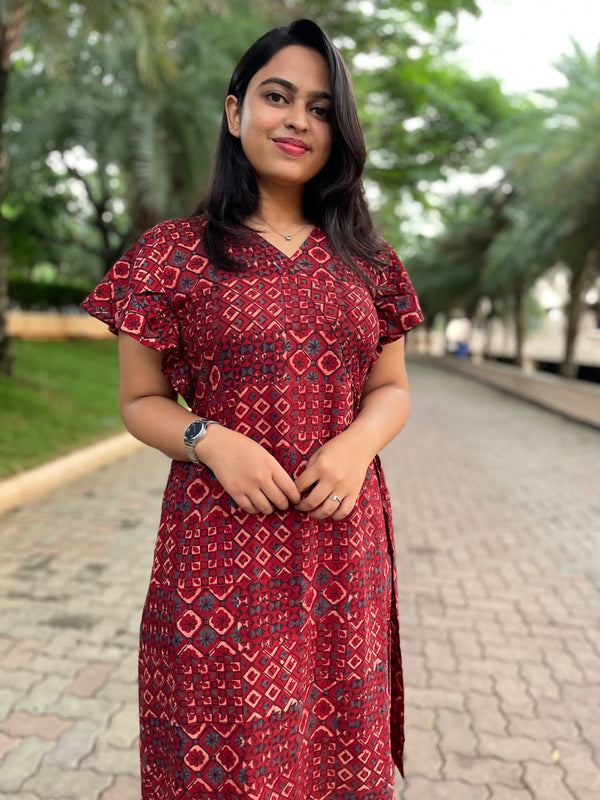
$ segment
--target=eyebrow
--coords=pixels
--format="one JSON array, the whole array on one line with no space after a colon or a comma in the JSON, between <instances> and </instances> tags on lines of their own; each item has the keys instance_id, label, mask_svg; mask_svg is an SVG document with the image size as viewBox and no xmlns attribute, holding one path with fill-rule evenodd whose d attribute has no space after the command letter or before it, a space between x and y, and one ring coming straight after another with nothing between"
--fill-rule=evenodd
<instances>
[{"instance_id":1,"label":"eyebrow","mask_svg":"<svg viewBox=\"0 0 600 800\"><path fill-rule=\"evenodd\" d=\"M259 88L267 84L274 83L280 85L296 94L297 94L299 90L297 86L285 79L277 77L271 77L264 80L259 84ZM317 98L331 100L331 96L330 93L323 91L312 91L307 94L311 98Z\"/></svg>"}]
</instances>

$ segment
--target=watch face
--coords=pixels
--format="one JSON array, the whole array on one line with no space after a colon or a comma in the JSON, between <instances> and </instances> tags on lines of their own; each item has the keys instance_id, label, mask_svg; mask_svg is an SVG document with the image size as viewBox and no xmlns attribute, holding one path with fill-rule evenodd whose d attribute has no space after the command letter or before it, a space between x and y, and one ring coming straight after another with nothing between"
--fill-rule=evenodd
<instances>
[{"instance_id":1,"label":"watch face","mask_svg":"<svg viewBox=\"0 0 600 800\"><path fill-rule=\"evenodd\" d=\"M193 442L195 438L202 434L205 431L206 425L205 421L197 420L190 424L187 428L185 432L185 441L189 442Z\"/></svg>"}]
</instances>

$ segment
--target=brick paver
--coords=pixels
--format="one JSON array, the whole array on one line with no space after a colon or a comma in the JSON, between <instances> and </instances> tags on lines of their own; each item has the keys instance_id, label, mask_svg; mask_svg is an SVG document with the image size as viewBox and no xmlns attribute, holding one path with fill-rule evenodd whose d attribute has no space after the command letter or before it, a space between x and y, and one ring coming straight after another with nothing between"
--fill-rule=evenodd
<instances>
[{"instance_id":1,"label":"brick paver","mask_svg":"<svg viewBox=\"0 0 600 800\"><path fill-rule=\"evenodd\" d=\"M394 503L407 705L406 779L397 783L396 800L591 800L600 796L600 505L600 434L460 377L414 363L410 369L414 407L406 431L382 454ZM27 800L135 800L139 795L136 714L136 655L139 620L149 574L160 500L168 467L166 458L147 450L75 482L50 497L0 517L0 797Z\"/></svg>"},{"instance_id":2,"label":"brick paver","mask_svg":"<svg viewBox=\"0 0 600 800\"><path fill-rule=\"evenodd\" d=\"M397 538L399 589L407 687L406 781L397 787L397 800L418 800L483 798L525 800L583 800L600 795L600 648L597 634L600 621L600 433L475 383L416 364L411 368L413 408L406 430L384 455L387 477L392 488Z\"/></svg>"}]
</instances>

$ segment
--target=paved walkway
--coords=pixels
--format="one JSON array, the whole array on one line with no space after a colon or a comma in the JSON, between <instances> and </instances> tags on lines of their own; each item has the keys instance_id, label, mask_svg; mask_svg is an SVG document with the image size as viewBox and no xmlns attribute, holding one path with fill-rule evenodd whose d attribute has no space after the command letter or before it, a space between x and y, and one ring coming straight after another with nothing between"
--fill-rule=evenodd
<instances>
[{"instance_id":1,"label":"paved walkway","mask_svg":"<svg viewBox=\"0 0 600 800\"><path fill-rule=\"evenodd\" d=\"M407 778L397 789L397 800L598 800L600 785L600 434L470 381L417 365L412 368L413 410L408 427L383 456L395 506L401 610L407 691ZM52 497L0 517L0 799L17 800L138 800L136 658L138 624L148 578L160 498L168 463L161 455L146 451L69 485Z\"/></svg>"}]
</instances>

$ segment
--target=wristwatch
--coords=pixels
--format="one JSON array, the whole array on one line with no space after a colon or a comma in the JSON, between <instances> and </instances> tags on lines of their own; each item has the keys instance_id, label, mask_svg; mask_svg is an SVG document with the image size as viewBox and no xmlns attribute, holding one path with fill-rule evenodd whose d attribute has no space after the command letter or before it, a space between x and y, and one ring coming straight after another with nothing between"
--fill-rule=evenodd
<instances>
[{"instance_id":1,"label":"wristwatch","mask_svg":"<svg viewBox=\"0 0 600 800\"><path fill-rule=\"evenodd\" d=\"M219 424L217 421L208 419L197 419L187 426L184 435L184 444L189 457L192 462L197 465L202 465L202 463L197 457L194 448L195 444L201 440L206 436L207 431L209 424Z\"/></svg>"}]
</instances>

